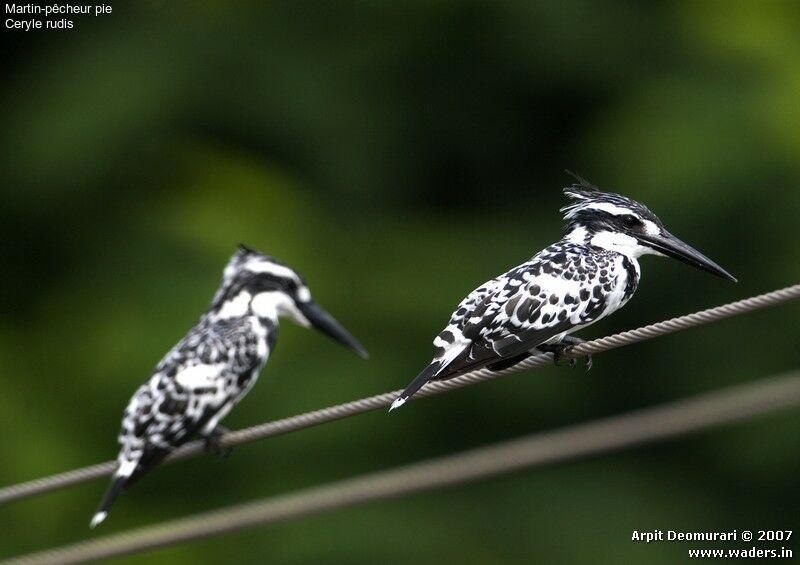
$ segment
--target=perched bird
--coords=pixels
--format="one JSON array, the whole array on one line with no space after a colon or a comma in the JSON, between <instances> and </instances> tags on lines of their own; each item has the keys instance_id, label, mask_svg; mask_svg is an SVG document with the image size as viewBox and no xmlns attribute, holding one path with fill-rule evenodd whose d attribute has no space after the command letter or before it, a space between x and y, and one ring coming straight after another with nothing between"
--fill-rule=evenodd
<instances>
[{"instance_id":1,"label":"perched bird","mask_svg":"<svg viewBox=\"0 0 800 565\"><path fill-rule=\"evenodd\" d=\"M509 367L538 352L552 352L557 363L568 348L583 341L568 335L614 312L626 304L636 290L640 277L639 257L648 254L671 257L735 282L735 278L721 267L668 232L658 217L642 204L618 194L602 192L579 176L576 183L564 189L564 194L574 202L562 208L566 223L565 234L561 240L549 246L524 263L478 287L459 304L446 327L434 340L435 352L433 360L408 386L392 405L391 410L401 406L426 383L432 380L446 380L483 367L498 370Z\"/></svg>"},{"instance_id":2,"label":"perched bird","mask_svg":"<svg viewBox=\"0 0 800 565\"><path fill-rule=\"evenodd\" d=\"M198 435L205 438L207 450L219 449L218 439L225 430L218 424L253 386L276 343L279 317L288 317L304 327L312 326L365 358L368 352L331 315L314 303L304 279L291 268L270 257L241 245L225 267L221 284L208 309L188 333L158 364L149 380L135 392L125 411L118 440L121 446L117 468L110 485L91 523L92 529L105 519L109 509L119 494L148 472L173 450Z\"/></svg>"}]
</instances>

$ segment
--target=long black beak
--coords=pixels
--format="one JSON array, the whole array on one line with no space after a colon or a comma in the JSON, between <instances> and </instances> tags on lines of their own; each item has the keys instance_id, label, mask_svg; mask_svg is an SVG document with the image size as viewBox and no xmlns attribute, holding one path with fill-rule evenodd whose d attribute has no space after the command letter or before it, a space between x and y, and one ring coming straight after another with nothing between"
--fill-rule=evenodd
<instances>
[{"instance_id":1,"label":"long black beak","mask_svg":"<svg viewBox=\"0 0 800 565\"><path fill-rule=\"evenodd\" d=\"M637 235L638 239L646 245L663 254L705 271L737 283L737 279L716 263L676 237L668 232L664 231L659 235Z\"/></svg>"},{"instance_id":2,"label":"long black beak","mask_svg":"<svg viewBox=\"0 0 800 565\"><path fill-rule=\"evenodd\" d=\"M326 311L311 301L303 303L299 303L298 307L301 312L309 321L313 327L351 350L364 359L368 358L368 353L363 346Z\"/></svg>"}]
</instances>

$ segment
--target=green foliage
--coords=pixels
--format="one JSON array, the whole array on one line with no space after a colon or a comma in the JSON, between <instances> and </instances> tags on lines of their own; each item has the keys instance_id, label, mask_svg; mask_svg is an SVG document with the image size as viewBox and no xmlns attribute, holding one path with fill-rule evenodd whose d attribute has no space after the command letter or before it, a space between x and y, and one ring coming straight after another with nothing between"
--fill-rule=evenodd
<instances>
[{"instance_id":1,"label":"green foliage","mask_svg":"<svg viewBox=\"0 0 800 565\"><path fill-rule=\"evenodd\" d=\"M287 261L306 276L317 299L361 339L373 355L366 364L312 332L283 324L278 348L254 390L225 423L236 428L404 386L429 359L432 338L467 291L558 238L563 168L576 169L604 188L643 199L679 235L735 274L741 283L732 285L666 260L644 259L642 288L628 308L582 334L600 335L795 283L800 279L800 243L795 225L800 204L800 39L797 3L452 2L204 3L190 7L149 2L116 6L113 14L61 34L7 37L19 44L2 88L2 243L4 272L0 314L0 405L6 436L0 483L9 484L113 458L120 415L128 397L207 305L228 255L240 241ZM683 544L640 547L629 541L633 529L793 528L798 504L797 414L788 414L627 453L272 526L135 558L128 562L343 563L488 563L629 561L671 563L685 556ZM410 404L391 416L379 412L239 448L227 461L202 458L162 468L121 498L100 534L249 500L676 398L796 367L796 304L597 356L592 373L552 368ZM0 557L90 537L86 526L106 484L97 482L0 508Z\"/></svg>"}]
</instances>

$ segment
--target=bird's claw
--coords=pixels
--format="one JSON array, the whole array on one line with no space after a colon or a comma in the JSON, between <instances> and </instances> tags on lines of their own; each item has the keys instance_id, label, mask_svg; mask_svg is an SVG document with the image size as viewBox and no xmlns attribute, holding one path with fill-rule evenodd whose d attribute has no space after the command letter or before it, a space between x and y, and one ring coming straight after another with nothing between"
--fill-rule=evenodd
<instances>
[{"instance_id":1,"label":"bird's claw","mask_svg":"<svg viewBox=\"0 0 800 565\"><path fill-rule=\"evenodd\" d=\"M585 342L585 340L568 336L560 343L541 345L537 348L543 351L552 353L555 366L562 366L562 359L567 358L570 368L574 368L577 363L577 358L571 353L575 346ZM589 371L593 365L592 354L586 355L586 371Z\"/></svg>"},{"instance_id":2,"label":"bird's claw","mask_svg":"<svg viewBox=\"0 0 800 565\"><path fill-rule=\"evenodd\" d=\"M218 425L209 434L204 437L204 448L207 453L223 458L227 458L231 453L234 448L230 446L222 447L221 438L230 431L224 427Z\"/></svg>"},{"instance_id":3,"label":"bird's claw","mask_svg":"<svg viewBox=\"0 0 800 565\"><path fill-rule=\"evenodd\" d=\"M568 363L571 368L573 368L576 362L575 358L568 355L571 348L571 346L562 344L555 344L558 345L551 350L553 357L553 361L556 366L563 366L562 360L566 357L568 357Z\"/></svg>"}]
</instances>

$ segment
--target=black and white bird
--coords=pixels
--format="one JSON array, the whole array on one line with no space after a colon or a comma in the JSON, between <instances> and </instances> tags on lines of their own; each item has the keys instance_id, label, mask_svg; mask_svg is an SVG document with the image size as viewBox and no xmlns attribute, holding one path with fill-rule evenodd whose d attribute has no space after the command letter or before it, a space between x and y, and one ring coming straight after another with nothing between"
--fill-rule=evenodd
<instances>
[{"instance_id":1,"label":"black and white bird","mask_svg":"<svg viewBox=\"0 0 800 565\"><path fill-rule=\"evenodd\" d=\"M446 327L434 340L435 352L433 360L408 386L392 405L391 409L399 408L428 381L449 379L483 367L498 370L512 366L535 353L552 352L557 362L567 349L583 341L568 335L611 314L626 304L634 294L640 279L639 257L648 254L671 257L735 282L735 278L720 266L668 232L658 217L642 204L618 194L602 192L578 176L576 183L564 189L564 194L574 202L562 208L566 223L565 235L561 240L546 248L524 263L478 287L459 304Z\"/></svg>"},{"instance_id":2,"label":"black and white bird","mask_svg":"<svg viewBox=\"0 0 800 565\"><path fill-rule=\"evenodd\" d=\"M225 267L221 284L208 309L193 328L158 364L149 380L135 392L125 411L118 440L121 446L117 467L107 491L91 522L92 529L103 521L117 496L154 467L172 451L196 436L205 437L207 448L212 449L224 430L218 424L252 388L276 343L279 317L287 317L305 327L312 326L365 358L368 352L331 315L314 303L304 279L291 268L262 253L241 246Z\"/></svg>"}]
</instances>

